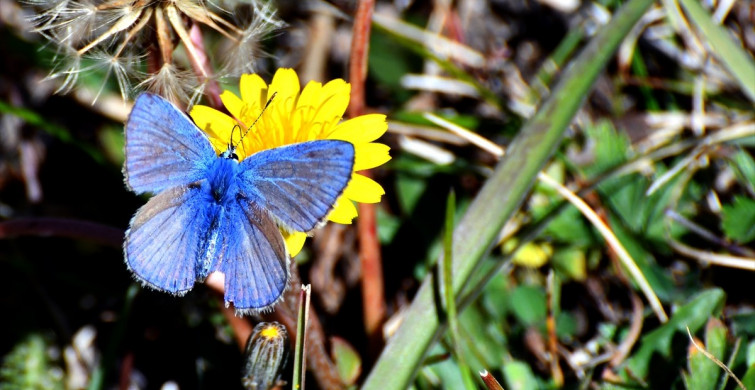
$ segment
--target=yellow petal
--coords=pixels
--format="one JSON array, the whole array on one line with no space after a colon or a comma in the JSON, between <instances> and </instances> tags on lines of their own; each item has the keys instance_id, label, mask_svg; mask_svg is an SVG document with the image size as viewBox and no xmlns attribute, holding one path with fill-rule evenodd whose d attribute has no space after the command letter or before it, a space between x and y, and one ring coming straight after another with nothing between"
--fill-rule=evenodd
<instances>
[{"instance_id":1,"label":"yellow petal","mask_svg":"<svg viewBox=\"0 0 755 390\"><path fill-rule=\"evenodd\" d=\"M343 196L336 201L335 206L328 216L329 220L337 223L346 224L351 224L353 219L358 215L357 210L353 203L348 199Z\"/></svg>"},{"instance_id":2,"label":"yellow petal","mask_svg":"<svg viewBox=\"0 0 755 390\"><path fill-rule=\"evenodd\" d=\"M241 98L245 103L253 105L257 102L257 105L264 104L267 99L267 85L261 77L256 74L242 74L239 85L240 89Z\"/></svg>"},{"instance_id":3,"label":"yellow petal","mask_svg":"<svg viewBox=\"0 0 755 390\"><path fill-rule=\"evenodd\" d=\"M237 123L234 119L223 113L211 107L200 105L195 105L191 110L190 115L197 126L207 134L210 141L217 153L220 153L227 148L231 131Z\"/></svg>"},{"instance_id":4,"label":"yellow petal","mask_svg":"<svg viewBox=\"0 0 755 390\"><path fill-rule=\"evenodd\" d=\"M304 244L307 237L306 233L300 232L289 232L281 231L284 238L287 250L291 257L295 257L302 249Z\"/></svg>"},{"instance_id":5,"label":"yellow petal","mask_svg":"<svg viewBox=\"0 0 755 390\"><path fill-rule=\"evenodd\" d=\"M381 114L368 114L345 121L336 126L326 138L349 141L355 144L372 142L384 134L387 130L388 126L386 120L386 116Z\"/></svg>"},{"instance_id":6,"label":"yellow petal","mask_svg":"<svg viewBox=\"0 0 755 390\"><path fill-rule=\"evenodd\" d=\"M324 131L330 132L332 127L336 125L340 121L344 114L349 103L350 95L350 85L341 79L335 79L327 83L323 86L320 104L321 108L318 111L316 121L321 121L325 124ZM322 138L327 134L320 133L318 138Z\"/></svg>"},{"instance_id":7,"label":"yellow petal","mask_svg":"<svg viewBox=\"0 0 755 390\"><path fill-rule=\"evenodd\" d=\"M341 79L329 81L325 86L318 82L310 82L304 87L298 101L296 109L292 118L292 123L301 125L296 142L324 138L340 121L348 105L350 89L350 85Z\"/></svg>"},{"instance_id":8,"label":"yellow petal","mask_svg":"<svg viewBox=\"0 0 755 390\"><path fill-rule=\"evenodd\" d=\"M294 97L294 99L284 103L292 108L286 111L290 114L296 101L296 98L300 91L300 86L298 77L296 73L293 69L285 68L281 68L276 72L268 89L268 97L271 97L273 93L277 93L276 100L276 104L281 104L280 100L288 100L288 98Z\"/></svg>"},{"instance_id":9,"label":"yellow petal","mask_svg":"<svg viewBox=\"0 0 755 390\"><path fill-rule=\"evenodd\" d=\"M287 144L294 143L299 131L299 124L292 122L292 116L296 103L300 89L298 77L294 70L282 68L276 72L268 89L268 96L272 97L274 93L277 94L274 101L268 109L269 115L266 111L265 118L266 118L265 139L271 147L275 147Z\"/></svg>"},{"instance_id":10,"label":"yellow petal","mask_svg":"<svg viewBox=\"0 0 755 390\"><path fill-rule=\"evenodd\" d=\"M322 104L322 84L311 80L303 89L297 101L297 105L290 119L296 126L298 131L294 136L293 142L302 142L307 140L316 139L321 132L323 123L318 123L315 118L317 117Z\"/></svg>"},{"instance_id":11,"label":"yellow petal","mask_svg":"<svg viewBox=\"0 0 755 390\"><path fill-rule=\"evenodd\" d=\"M355 151L355 158L354 169L355 171L374 168L385 163L391 159L389 152L390 148L386 145L378 143L368 143L364 144L358 144L354 145Z\"/></svg>"},{"instance_id":12,"label":"yellow petal","mask_svg":"<svg viewBox=\"0 0 755 390\"><path fill-rule=\"evenodd\" d=\"M222 92L220 96L221 100L228 111L231 115L243 123L244 125L247 120L243 114L245 104L237 95L227 90Z\"/></svg>"},{"instance_id":13,"label":"yellow petal","mask_svg":"<svg viewBox=\"0 0 755 390\"><path fill-rule=\"evenodd\" d=\"M384 189L378 183L371 179L362 175L354 173L344 192L343 196L354 201L362 203L379 203L383 194L385 193Z\"/></svg>"}]
</instances>

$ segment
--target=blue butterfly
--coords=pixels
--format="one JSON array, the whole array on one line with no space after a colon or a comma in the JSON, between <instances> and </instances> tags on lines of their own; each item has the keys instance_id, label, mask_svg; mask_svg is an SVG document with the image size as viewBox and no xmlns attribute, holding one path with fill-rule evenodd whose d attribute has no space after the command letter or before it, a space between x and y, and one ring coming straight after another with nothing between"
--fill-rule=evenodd
<instances>
[{"instance_id":1,"label":"blue butterfly","mask_svg":"<svg viewBox=\"0 0 755 390\"><path fill-rule=\"evenodd\" d=\"M218 157L207 136L178 108L157 95L143 93L137 99L126 125L124 177L128 187L137 194L150 193L157 194L136 212L126 233L124 245L125 262L137 280L152 288L178 295L184 294L214 271L225 273L225 305L233 304L237 314L250 314L271 308L281 299L289 278L289 257L280 230L309 232L321 224L348 183L354 163L354 148L351 143L337 140L318 140L289 145L258 152L239 162L232 146Z\"/></svg>"}]
</instances>

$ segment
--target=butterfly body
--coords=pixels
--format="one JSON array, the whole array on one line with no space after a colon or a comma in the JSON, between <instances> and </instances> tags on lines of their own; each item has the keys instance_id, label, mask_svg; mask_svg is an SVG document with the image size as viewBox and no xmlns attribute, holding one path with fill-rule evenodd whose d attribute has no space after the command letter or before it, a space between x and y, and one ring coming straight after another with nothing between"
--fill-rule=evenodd
<instances>
[{"instance_id":1,"label":"butterfly body","mask_svg":"<svg viewBox=\"0 0 755 390\"><path fill-rule=\"evenodd\" d=\"M289 279L289 258L279 229L309 232L320 224L344 189L351 176L354 160L354 148L349 142L330 140L313 141L261 151L239 162L232 147L218 156L204 134L176 107L156 95L144 94L137 99L126 126L126 159L124 170L127 185L137 193L151 192L155 194L133 217L124 243L125 261L137 280L150 287L178 295L184 294L214 271L225 273L225 304L233 303L237 313L246 314L268 309L280 299Z\"/></svg>"}]
</instances>

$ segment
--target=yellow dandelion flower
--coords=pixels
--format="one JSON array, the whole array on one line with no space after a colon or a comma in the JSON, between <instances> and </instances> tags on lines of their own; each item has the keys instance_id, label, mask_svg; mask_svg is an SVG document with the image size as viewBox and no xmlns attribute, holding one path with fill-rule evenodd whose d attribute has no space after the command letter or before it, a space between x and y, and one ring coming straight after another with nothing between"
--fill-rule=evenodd
<instances>
[{"instance_id":1,"label":"yellow dandelion flower","mask_svg":"<svg viewBox=\"0 0 755 390\"><path fill-rule=\"evenodd\" d=\"M292 69L279 69L268 86L257 74L243 74L240 81L240 97L229 91L224 91L220 97L230 116L210 107L199 105L194 106L190 113L195 123L209 135L210 140L218 154L226 150L232 138L238 143L239 132L233 133L235 124L247 130L259 115L269 98L275 94L274 100L244 137L236 151L240 161L256 152L295 143L323 139L334 139L348 141L354 145L355 153L354 173L343 193L328 216L328 220L343 224L350 224L357 215L357 210L353 202L368 203L378 203L384 193L383 188L373 180L355 172L373 168L390 161L389 146L374 141L386 132L387 126L385 115L371 114L342 121L342 117L348 105L350 93L350 85L340 78L324 84L317 82L310 82L301 90L297 73ZM302 249L306 236L304 232L283 232L289 252L294 256Z\"/></svg>"}]
</instances>

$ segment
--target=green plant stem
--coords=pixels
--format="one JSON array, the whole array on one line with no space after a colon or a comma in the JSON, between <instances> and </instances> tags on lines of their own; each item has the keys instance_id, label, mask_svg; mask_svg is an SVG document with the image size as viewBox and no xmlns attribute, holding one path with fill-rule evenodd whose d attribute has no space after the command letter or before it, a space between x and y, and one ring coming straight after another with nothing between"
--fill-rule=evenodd
<instances>
[{"instance_id":1,"label":"green plant stem","mask_svg":"<svg viewBox=\"0 0 755 390\"><path fill-rule=\"evenodd\" d=\"M453 252L453 284L455 296L464 288L466 282L480 265L484 257L495 243L495 239L505 222L519 207L529 192L537 175L557 147L565 130L588 94L594 82L623 39L652 3L652 0L631 0L620 9L614 17L588 45L565 72L561 80L537 112L525 125L509 147L509 151L499 163L493 175L482 188L455 229ZM423 282L404 318L402 325L388 342L379 359L364 383L363 389L400 389L408 387L432 344L436 341L444 327L437 314L438 303L433 291L436 276L430 272Z\"/></svg>"},{"instance_id":2,"label":"green plant stem","mask_svg":"<svg viewBox=\"0 0 755 390\"><path fill-rule=\"evenodd\" d=\"M295 348L293 373L292 384L292 389L303 390L305 385L306 363L306 331L308 324L309 307L311 291L311 285L302 286L299 301L299 307L297 323L296 341Z\"/></svg>"}]
</instances>

